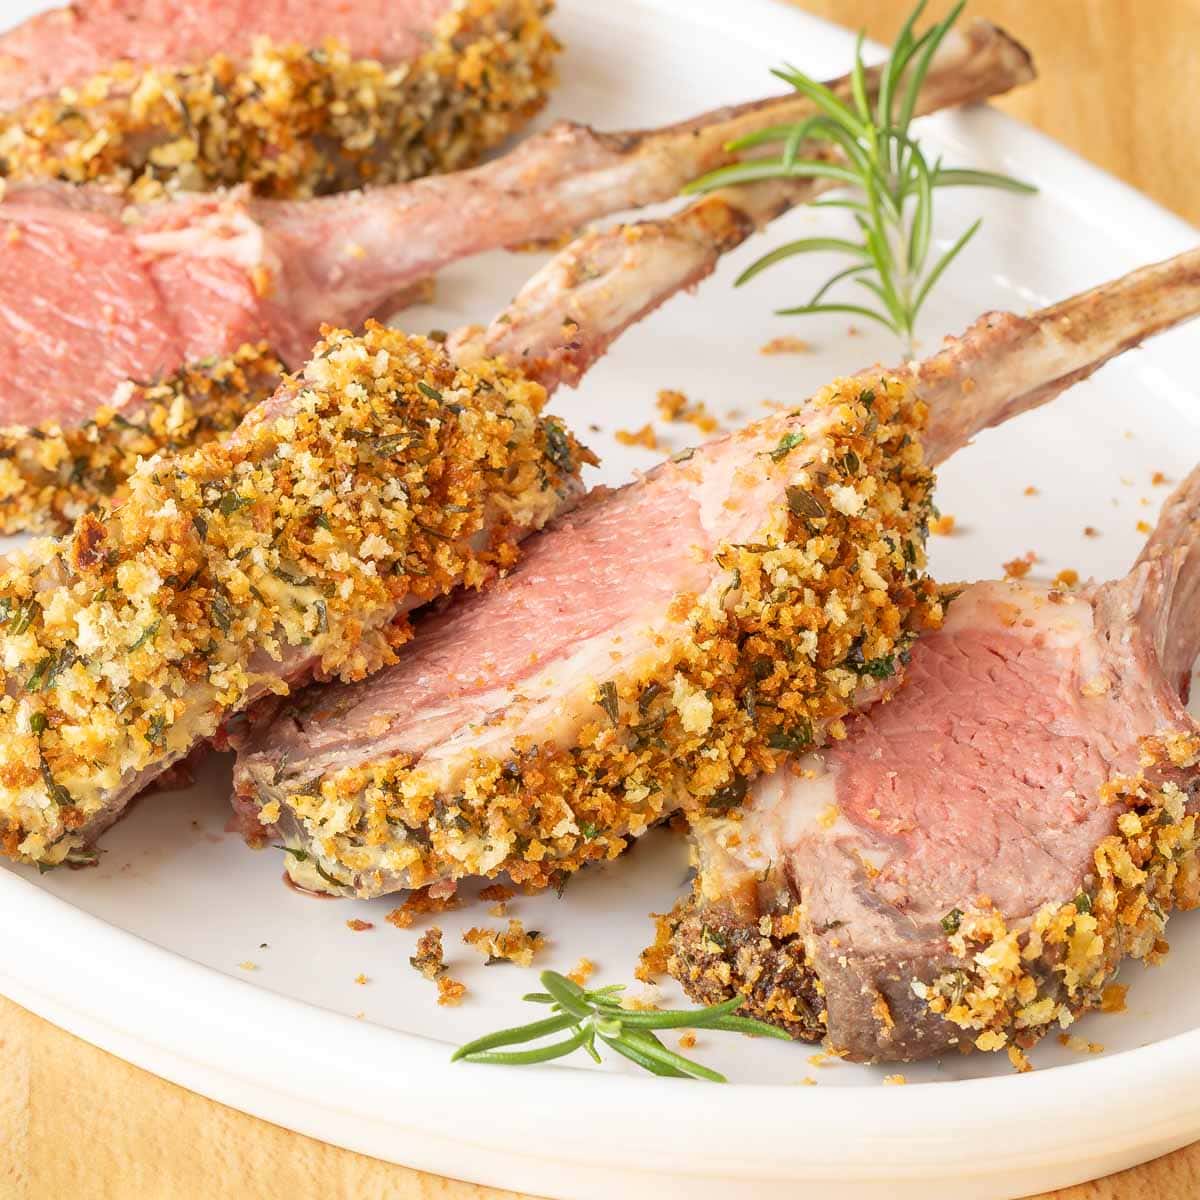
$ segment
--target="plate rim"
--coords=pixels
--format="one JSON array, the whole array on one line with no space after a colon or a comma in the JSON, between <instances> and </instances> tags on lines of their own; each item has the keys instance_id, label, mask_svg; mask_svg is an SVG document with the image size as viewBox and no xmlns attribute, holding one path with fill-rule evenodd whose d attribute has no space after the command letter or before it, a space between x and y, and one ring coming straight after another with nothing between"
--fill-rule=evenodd
<instances>
[{"instance_id":1,"label":"plate rim","mask_svg":"<svg viewBox=\"0 0 1200 1200\"><path fill-rule=\"evenodd\" d=\"M419 1168L505 1187L544 1187L544 1168L767 1180L916 1180L961 1169L975 1175L1064 1162L1063 1111L1087 1114L1070 1143L1071 1181L1088 1177L1088 1163L1180 1143L1200 1132L1200 1096L1185 1104L1200 1056L1200 1027L1135 1049L1044 1071L1053 1086L1031 1086L1015 1075L873 1088L806 1089L784 1084L735 1084L716 1090L632 1075L557 1068L448 1067L448 1043L361 1022L232 977L112 925L6 869L0 872L0 926L9 945L0 965L0 990L19 1004L137 1066L242 1111L346 1148ZM1197 242L1197 231L1181 218L1047 136L993 108L938 119L940 137L956 141L966 129L998 148L1007 167L1034 177L1051 196L1090 194L1090 219L1121 246L1160 257ZM808 30L850 48L854 34L780 0L740 0L735 23L742 42L748 25L764 40ZM721 0L625 0L718 31L735 25ZM504 1093L507 1102L461 1132L462 1093ZM553 1156L513 1150L533 1120L555 1136ZM1121 1081L1133 1075L1158 1081L1132 1111ZM993 1161L980 1160L977 1133L1004 1123ZM580 1110L605 1123L600 1143L576 1127ZM873 1109L870 1156L861 1155L864 1094ZM935 1132L948 1102L956 1106L953 1128ZM304 1070L293 1051L298 1030L305 1034ZM571 1194L601 1195L585 1179ZM689 1147L686 1169L677 1161L680 1144ZM389 1098L385 1117L373 1100ZM753 1123L736 1118L753 1109Z\"/></svg>"}]
</instances>

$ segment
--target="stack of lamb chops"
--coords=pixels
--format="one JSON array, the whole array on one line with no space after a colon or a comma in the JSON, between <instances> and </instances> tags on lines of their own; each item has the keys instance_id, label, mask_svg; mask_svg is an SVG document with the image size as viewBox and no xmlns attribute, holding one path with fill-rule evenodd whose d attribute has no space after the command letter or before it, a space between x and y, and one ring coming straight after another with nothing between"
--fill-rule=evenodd
<instances>
[{"instance_id":1,"label":"stack of lamb chops","mask_svg":"<svg viewBox=\"0 0 1200 1200\"><path fill-rule=\"evenodd\" d=\"M120 198L93 186L11 184L0 208L0 326L5 330L0 389L0 530L61 532L98 497L119 498L136 459L159 450L176 451L226 434L274 389L283 370L304 364L324 322L352 328L395 307L396 297L454 260L490 249L568 234L592 218L672 197L689 179L729 160L728 142L744 134L811 115L811 103L794 95L715 111L661 130L601 134L562 122L502 158L472 170L339 196L288 202L250 197L244 190L180 197L127 209ZM922 112L991 96L1032 77L1028 55L1002 32L981 21L943 43L917 101Z\"/></svg>"},{"instance_id":2,"label":"stack of lamb chops","mask_svg":"<svg viewBox=\"0 0 1200 1200\"><path fill-rule=\"evenodd\" d=\"M506 869L540 883L615 848L676 805L722 810L744 802L751 778L840 728L842 717L891 691L918 632L942 619L943 601L921 570L930 481L919 443L927 405L933 410L931 451L943 454L972 432L1042 402L1122 349L1196 312L1195 263L1185 257L1154 275L1156 304L1144 306L1146 278L1124 280L1096 295L1116 302L1111 320L1078 337L1079 320L1097 297L1080 298L1027 323L1013 317L985 320L962 345L999 375L955 415L945 401L968 378L945 364L841 382L795 413L766 420L616 493L596 497L539 539L509 580L430 619L420 645L375 683L319 691L252 740L238 773L259 820L286 820L325 890L374 891ZM758 222L796 200L785 188L764 187L737 199L722 196L621 239L641 255L594 236L541 274L501 326L453 339L457 367L427 343L374 329L361 339L332 334L300 381L288 382L222 447L155 461L134 477L129 506L76 524L69 539L42 545L5 573L7 658L36 664L23 686L10 680L1 715L20 751L7 761L6 850L53 863L84 847L141 784L195 741L196 729L317 668L359 674L389 657L390 637L364 654L346 609L308 595L359 599L364 585L381 612L407 608L503 561L528 509L525 491L475 492L468 519L441 530L453 564L429 591L413 586L411 555L424 575L448 566L416 521L381 523L382 559L401 568L402 586L380 588L332 563L346 534L387 513L365 504L312 523L338 547L320 562L319 536L297 538L297 511L313 499L311 465L324 482L351 440L333 417L334 399L355 386L367 396L356 412L381 459L425 445L424 471L462 452L413 433L446 420L410 406L415 392L445 408L511 420L522 406L532 433L519 467L554 465L562 504L581 454L558 426L536 420L539 399L483 354L500 346L558 378L572 373L645 306L632 298L639 280L688 282ZM1023 930L997 928L995 911L952 910L951 949L965 962L968 946L1004 947L1021 937L1079 933L1096 902L1132 926L1138 897L1185 899L1190 832L1180 795L1196 756L1187 729L1161 729L1143 739L1144 774L1110 783L1126 854L1100 882ZM61 630L108 624L109 611L143 602L165 581L181 604L151 621L114 664L135 687L120 688L103 668L99 711L135 713L122 749L140 737L143 766L130 776L119 751L98 771L95 744L81 755L77 709L95 702L95 666ZM958 967L917 983L932 1013L1003 1040L1004 1022L1029 1021L1015 1003L1057 999L1066 1013L1079 998L1068 980L1066 1000L1013 972L1010 1007L982 1005L998 988ZM657 518L662 536L647 591L605 612L605 553ZM536 644L567 671L564 685L539 678L545 665L507 661L533 644L521 631L550 629L539 607L552 584L568 610L561 637ZM494 679L429 689L449 641L463 635L495 663ZM504 589L520 592L511 623L483 640L471 615ZM189 579L145 579L146 544L181 546ZM216 620L231 581L255 593L269 572L285 587ZM405 671L440 704L416 715L388 675ZM712 555L708 570L690 572L677 535L680 524ZM1129 820L1141 811L1178 836L1170 854ZM54 757L76 769L87 758L84 805L56 775ZM152 711L143 702L165 673L181 684L166 708ZM356 449L347 478L367 492L381 483ZM286 741L307 721L314 735L298 772ZM374 396L407 397L409 412L383 418ZM652 639L616 652L614 639L656 625ZM621 263L625 293L590 268ZM591 642L608 650L609 678L598 682ZM1145 943L1109 938L1107 963ZM540 705L560 722L522 728ZM571 335L547 342L548 313ZM504 533L482 551L478 533L501 526ZM16 778L22 756L39 781ZM219 525L216 550L207 550L210 521ZM226 571L247 551L253 568ZM114 605L104 571L124 595ZM283 600L306 615L288 622ZM135 656L153 646L148 672ZM578 851L599 837L600 854ZM216 648L215 628L233 640Z\"/></svg>"}]
</instances>

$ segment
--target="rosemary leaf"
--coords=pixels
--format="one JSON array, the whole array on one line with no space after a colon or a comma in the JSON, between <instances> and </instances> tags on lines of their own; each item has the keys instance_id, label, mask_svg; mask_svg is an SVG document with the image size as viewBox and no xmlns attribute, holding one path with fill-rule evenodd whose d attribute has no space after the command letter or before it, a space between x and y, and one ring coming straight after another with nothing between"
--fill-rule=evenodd
<instances>
[{"instance_id":1,"label":"rosemary leaf","mask_svg":"<svg viewBox=\"0 0 1200 1200\"><path fill-rule=\"evenodd\" d=\"M739 287L780 262L809 253L836 253L850 258L852 264L832 274L806 304L777 309L777 315L845 314L878 322L904 341L906 353L913 354L915 322L934 287L980 226L977 220L930 266L929 257L934 240L934 195L943 187L990 187L1026 194L1037 190L1029 184L995 172L931 164L910 129L920 93L936 53L964 9L962 0L945 17L917 37L914 27L925 6L923 0L912 11L893 44L888 60L879 68L877 94L873 103L867 89L868 73L863 60L863 35L859 35L851 64L849 100L791 65L772 72L812 102L817 111L803 120L762 130L729 144L731 152L752 151L752 156L709 172L683 189L690 194L782 177L830 180L839 194L812 206L849 210L859 237L815 236L792 241L763 255L737 278ZM846 281L871 297L862 303L825 297Z\"/></svg>"}]
</instances>

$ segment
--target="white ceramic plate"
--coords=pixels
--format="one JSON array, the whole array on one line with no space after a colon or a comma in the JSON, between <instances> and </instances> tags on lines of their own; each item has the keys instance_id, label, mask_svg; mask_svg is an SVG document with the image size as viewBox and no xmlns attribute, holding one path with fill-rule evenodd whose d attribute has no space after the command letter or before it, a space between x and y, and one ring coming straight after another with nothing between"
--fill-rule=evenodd
<instances>
[{"instance_id":1,"label":"white ceramic plate","mask_svg":"<svg viewBox=\"0 0 1200 1200\"><path fill-rule=\"evenodd\" d=\"M806 1183L822 1198L952 1196L957 1200L1018 1196L1117 1170L1200 1137L1200 994L1190 985L1200 964L1200 918L1175 919L1171 960L1158 970L1128 969L1130 1012L1085 1020L1076 1032L1109 1048L1085 1059L1049 1043L1033 1055L1038 1071L1018 1078L1003 1057L979 1055L907 1069L908 1087L881 1086L885 1070L809 1064L810 1048L702 1035L696 1053L735 1081L729 1088L656 1080L620 1067L598 1070L575 1064L517 1071L449 1064L453 1044L532 1015L518 999L536 977L516 967L483 968L458 933L490 919L479 906L442 918L453 972L471 988L458 1009L437 1008L433 988L407 965L417 933L386 924L389 903L318 903L283 887L279 851L251 852L225 830L229 763L217 756L191 792L148 798L104 840L101 867L79 873L0 869L0 989L22 1004L137 1064L235 1107L357 1151L466 1179L563 1197L790 1196ZM1104 578L1126 569L1165 492L1149 482L1155 470L1177 478L1200 458L1200 399L1195 382L1196 330L1184 330L1114 364L1050 408L983 437L942 471L941 508L958 516L960 535L934 541L934 567L946 579L997 576L1002 561L1035 549L1041 574L1069 567ZM678 387L732 421L762 412L765 401L797 401L830 377L896 354L886 337L836 321L788 324L770 311L807 293L818 265L779 269L735 294L729 281L764 246L826 225L829 215L798 211L729 261L695 298L678 298L624 338L580 390L555 402L606 460L597 478L616 483L657 456L616 444L612 433L650 420L657 388ZM982 210L985 230L949 274L921 324L926 348L992 306L1026 310L1187 247L1197 234L1139 195L1015 122L984 109L928 121L923 132L951 161L1013 171L1041 185L1035 200L961 190L940 200L938 234L944 245ZM698 4L695 0L561 0L557 24L568 47L552 111L612 128L654 124L774 90L766 69L786 57L822 77L846 69L853 42L848 34L769 0ZM623 860L577 878L564 895L517 899L511 911L552 939L544 964L568 971L583 954L598 963L598 980L627 981L652 928L646 914L668 909L682 888L687 856L679 840L657 833ZM445 272L436 306L403 314L417 331L487 318L541 261L535 256L494 254ZM810 340L813 353L765 358L758 346L785 332ZM43 5L8 2L3 13L14 20ZM353 917L375 922L367 933L346 928Z\"/></svg>"}]
</instances>

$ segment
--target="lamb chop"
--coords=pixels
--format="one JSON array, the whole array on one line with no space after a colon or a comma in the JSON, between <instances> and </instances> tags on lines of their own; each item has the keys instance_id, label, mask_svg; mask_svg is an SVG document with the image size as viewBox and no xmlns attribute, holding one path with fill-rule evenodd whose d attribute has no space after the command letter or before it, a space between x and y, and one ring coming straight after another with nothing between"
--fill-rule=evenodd
<instances>
[{"instance_id":1,"label":"lamb chop","mask_svg":"<svg viewBox=\"0 0 1200 1200\"><path fill-rule=\"evenodd\" d=\"M241 191L144 206L124 221L119 200L94 188L12 185L0 211L6 253L0 257L0 323L9 330L0 361L0 497L0 530L62 530L99 496L117 497L138 457L220 436L269 391L281 362L290 369L304 362L322 321L351 327L388 307L392 296L450 262L488 249L563 234L604 213L670 198L685 182L728 159L727 142L742 134L808 113L808 101L792 96L725 109L661 130L608 134L562 123L503 158L471 171L356 194L299 202L254 200ZM945 41L919 95L923 111L984 97L1032 77L1027 54L995 27L978 23Z\"/></svg>"},{"instance_id":2,"label":"lamb chop","mask_svg":"<svg viewBox=\"0 0 1200 1200\"><path fill-rule=\"evenodd\" d=\"M845 717L890 691L919 628L938 623L943 605L921 569L934 465L981 429L1043 403L1143 337L1200 313L1199 251L1025 317L991 313L924 365L840 380L800 406L712 442L616 491L601 490L528 544L518 565L487 592L462 597L418 623L416 639L394 666L363 682L312 689L242 744L235 770L235 803L251 840L284 840L292 879L310 889L363 897L427 885L449 893L461 877L506 874L523 885L550 886L588 862L614 857L644 830L673 812L729 812L742 802L752 781L786 756L840 735ZM637 270L626 238L625 256L610 282L594 280L595 253L584 271L550 268L533 281L494 330L539 329L557 277L584 329L591 306L612 308L614 291ZM663 260L647 234L644 259L654 271Z\"/></svg>"},{"instance_id":3,"label":"lamb chop","mask_svg":"<svg viewBox=\"0 0 1200 1200\"><path fill-rule=\"evenodd\" d=\"M1127 577L1071 594L1026 580L973 583L955 599L943 627L915 644L904 684L892 700L848 722L845 740L796 760L752 788L740 822L705 820L694 831L699 870L693 893L670 916L670 969L692 996L709 1001L743 993L749 1010L807 1040L827 1039L839 1054L863 1061L913 1060L959 1049L1008 1049L1016 1066L1027 1066L1023 1051L1048 1032L1105 1003L1106 987L1125 956L1158 960L1168 911L1200 904L1196 797L1200 789L1200 735L1181 701L1200 642L1200 472L1197 468L1169 500L1154 533Z\"/></svg>"},{"instance_id":4,"label":"lamb chop","mask_svg":"<svg viewBox=\"0 0 1200 1200\"><path fill-rule=\"evenodd\" d=\"M559 46L543 22L548 0L392 0L384 5L332 6L305 0L249 5L227 0L184 6L172 0L154 5L87 0L41 15L0 37L0 105L12 110L0 116L0 172L9 178L103 182L143 202L171 190L204 190L245 182L263 196L307 196L467 167L515 131L543 106L553 80L553 57Z\"/></svg>"}]
</instances>

